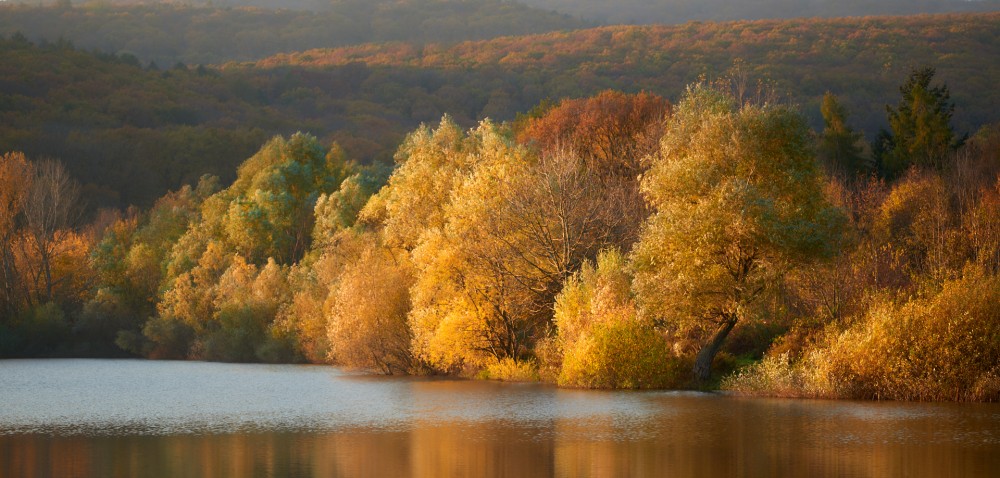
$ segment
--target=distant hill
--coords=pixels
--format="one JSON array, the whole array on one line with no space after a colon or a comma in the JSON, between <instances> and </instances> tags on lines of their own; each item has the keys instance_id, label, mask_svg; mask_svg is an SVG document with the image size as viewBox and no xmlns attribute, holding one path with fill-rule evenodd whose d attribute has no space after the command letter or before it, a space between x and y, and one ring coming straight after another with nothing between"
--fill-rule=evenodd
<instances>
[{"instance_id":1,"label":"distant hill","mask_svg":"<svg viewBox=\"0 0 1000 478\"><path fill-rule=\"evenodd\" d=\"M33 41L67 39L80 48L118 54L131 54L145 63L152 61L167 68L178 62L195 65L262 58L276 53L371 42L398 41L417 42L451 42L579 28L591 26L564 14L530 8L522 4L498 0L342 0L328 3L318 11L248 7L215 6L168 3L117 4L101 2L72 6L64 4L39 7L0 1L0 34L8 36L19 31ZM289 6L307 7L307 2L292 2Z\"/></svg>"},{"instance_id":2,"label":"distant hill","mask_svg":"<svg viewBox=\"0 0 1000 478\"><path fill-rule=\"evenodd\" d=\"M684 86L702 76L722 77L738 58L743 61L752 79L770 79L819 124L819 99L828 90L840 95L853 115L852 120L872 135L884 122L884 103L897 101L897 86L912 68L927 65L937 67L939 80L948 83L957 106L955 120L958 130L969 131L1000 118L1000 91L994 82L1000 75L1000 13L979 13L912 16L690 23L679 26L617 26L461 43L455 46L394 44L356 46L279 55L251 64L252 69L288 66L320 68L351 63L436 70L499 69L534 80L530 87L552 97L584 96L607 87L631 91L648 90L675 99Z\"/></svg>"},{"instance_id":3,"label":"distant hill","mask_svg":"<svg viewBox=\"0 0 1000 478\"><path fill-rule=\"evenodd\" d=\"M994 0L732 0L618 0L611 2L600 0L519 0L525 4L542 9L552 10L607 24L678 24L690 21L717 21L822 17L868 16L873 15L908 15L930 13L993 11L1000 10L1000 1Z\"/></svg>"}]
</instances>

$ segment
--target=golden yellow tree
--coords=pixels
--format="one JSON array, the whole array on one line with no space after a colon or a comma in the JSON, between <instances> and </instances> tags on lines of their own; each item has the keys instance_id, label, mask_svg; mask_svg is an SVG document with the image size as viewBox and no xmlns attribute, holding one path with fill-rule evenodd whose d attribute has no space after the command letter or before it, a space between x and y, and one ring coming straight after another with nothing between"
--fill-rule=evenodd
<instances>
[{"instance_id":1,"label":"golden yellow tree","mask_svg":"<svg viewBox=\"0 0 1000 478\"><path fill-rule=\"evenodd\" d=\"M634 251L637 287L641 304L675 330L704 337L693 369L697 380L708 380L712 361L736 323L754 317L753 310L767 289L776 284L793 263L834 254L843 216L824 199L821 176L811 148L811 137L802 117L786 106L738 104L730 96L700 84L690 87L669 124L660 149L643 181L643 191L655 211Z\"/></svg>"},{"instance_id":2,"label":"golden yellow tree","mask_svg":"<svg viewBox=\"0 0 1000 478\"><path fill-rule=\"evenodd\" d=\"M329 297L330 306L328 328L332 359L337 363L387 374L412 372L415 365L411 352L412 335L406 318L410 310L410 288L413 284L414 272L407 253L400 251L394 251L376 244L368 244L356 259L345 267Z\"/></svg>"},{"instance_id":3,"label":"golden yellow tree","mask_svg":"<svg viewBox=\"0 0 1000 478\"><path fill-rule=\"evenodd\" d=\"M502 360L530 359L535 342L547 333L551 324L553 300L567 277L577 270L585 259L595 257L599 250L623 241L629 201L627 192L605 187L588 163L566 152L538 156L535 152L513 142L507 129L486 121L457 142L462 148L438 148L432 158L451 158L445 164L453 168L442 175L453 175L447 191L417 192L417 196L438 198L432 217L425 204L415 205L415 215L431 218L408 234L417 241L411 253L418 272L410 317L416 355L445 371L468 365L478 367ZM394 176L376 199L408 197L403 186L425 188L427 182L406 182ZM387 243L393 244L397 214L407 214L409 209L402 207L395 213L386 208ZM411 156L400 170L405 175L428 167L408 163L422 159ZM431 151L433 136L424 135L425 141L411 144Z\"/></svg>"}]
</instances>

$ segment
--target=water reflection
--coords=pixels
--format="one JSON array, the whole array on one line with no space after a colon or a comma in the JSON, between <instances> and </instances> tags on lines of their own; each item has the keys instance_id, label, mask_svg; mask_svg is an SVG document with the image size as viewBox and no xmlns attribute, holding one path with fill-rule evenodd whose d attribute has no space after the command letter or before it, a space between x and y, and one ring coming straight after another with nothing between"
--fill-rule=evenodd
<instances>
[{"instance_id":1,"label":"water reflection","mask_svg":"<svg viewBox=\"0 0 1000 478\"><path fill-rule=\"evenodd\" d=\"M324 367L275 367L157 362L19 361L0 363L0 477L169 477L180 476L355 477L455 477L829 476L864 477L895 476L962 477L993 476L1000 467L1000 407L994 405L910 404L742 399L715 395L676 393L619 393L561 390L539 385L437 380L357 377Z\"/></svg>"}]
</instances>

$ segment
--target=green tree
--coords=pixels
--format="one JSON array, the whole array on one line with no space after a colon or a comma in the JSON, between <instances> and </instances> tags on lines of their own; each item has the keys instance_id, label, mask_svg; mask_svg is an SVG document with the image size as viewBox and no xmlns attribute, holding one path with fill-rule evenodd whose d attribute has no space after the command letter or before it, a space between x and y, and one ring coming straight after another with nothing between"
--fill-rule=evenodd
<instances>
[{"instance_id":1,"label":"green tree","mask_svg":"<svg viewBox=\"0 0 1000 478\"><path fill-rule=\"evenodd\" d=\"M912 71L906 82L899 89L901 97L898 107L886 106L889 124L892 131L891 147L882 158L882 167L885 173L896 177L911 166L942 168L948 156L959 144L950 125L954 109L947 86L943 84L936 86L931 85L936 70L930 66Z\"/></svg>"},{"instance_id":2,"label":"green tree","mask_svg":"<svg viewBox=\"0 0 1000 478\"><path fill-rule=\"evenodd\" d=\"M752 319L764 293L778 283L786 270L796 262L832 255L843 219L839 211L829 205L823 196L821 175L812 152L810 134L801 116L785 106L738 106L732 97L700 84L690 87L668 126L659 151L643 181L643 190L654 211L633 253L638 299L644 308L680 335L696 336L701 344L694 366L695 379L703 382L709 378L712 360L738 322Z\"/></svg>"},{"instance_id":3,"label":"green tree","mask_svg":"<svg viewBox=\"0 0 1000 478\"><path fill-rule=\"evenodd\" d=\"M846 122L847 111L839 102L836 96L828 92L824 95L821 107L821 111L824 122L824 129L820 139L819 150L820 159L833 171L851 176L866 172L869 168L863 156L860 144L863 139L863 135L849 127Z\"/></svg>"},{"instance_id":4,"label":"green tree","mask_svg":"<svg viewBox=\"0 0 1000 478\"><path fill-rule=\"evenodd\" d=\"M237 181L223 195L229 202L223 225L228 242L240 253L258 265L271 257L284 265L300 259L310 245L314 220L314 207L321 194L333 192L347 176L349 168L342 150L336 145L327 152L312 136L298 133L287 140L279 137L272 140L256 155L241 165Z\"/></svg>"},{"instance_id":5,"label":"green tree","mask_svg":"<svg viewBox=\"0 0 1000 478\"><path fill-rule=\"evenodd\" d=\"M335 192L354 169L336 145L328 150L320 146L313 136L296 134L287 139L276 136L240 166L236 181L228 188L211 195L212 185L198 185L199 213L185 225L186 231L176 239L162 269L163 290L156 308L158 314L142 328L146 340L129 340L131 350L139 349L152 356L186 356L228 360L288 360L298 358L292 351L294 330L279 320L279 312L292 301L292 289L288 285L289 265L300 261L311 247L318 199Z\"/></svg>"},{"instance_id":6,"label":"green tree","mask_svg":"<svg viewBox=\"0 0 1000 478\"><path fill-rule=\"evenodd\" d=\"M162 298L161 289L165 282L166 269L173 249L192 223L198 221L201 202L218 190L218 178L205 175L196 187L186 186L162 196L147 213L139 215L131 213L108 226L101 239L90 252L90 260L98 277L96 286L75 326L94 346L110 349L113 342L124 350L141 354L143 348L142 329L147 319L155 314L157 302Z\"/></svg>"}]
</instances>

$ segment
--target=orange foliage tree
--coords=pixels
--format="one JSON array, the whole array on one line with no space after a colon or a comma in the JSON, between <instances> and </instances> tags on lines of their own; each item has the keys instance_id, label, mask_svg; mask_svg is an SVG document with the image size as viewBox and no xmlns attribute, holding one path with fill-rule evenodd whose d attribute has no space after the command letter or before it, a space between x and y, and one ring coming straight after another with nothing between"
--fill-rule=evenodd
<instances>
[{"instance_id":1,"label":"orange foliage tree","mask_svg":"<svg viewBox=\"0 0 1000 478\"><path fill-rule=\"evenodd\" d=\"M574 166L587 171L588 181L595 182L591 186L601 196L618 195L622 206L615 213L621 216L622 231L617 231L621 240L615 244L626 250L636 239L639 226L649 213L639 191L639 176L647 169L642 159L656 151L671 109L668 101L660 96L648 93L629 94L608 90L593 97L581 99L567 99L539 116L530 119L518 130L517 137L520 142L536 146L543 157L567 155L581 164Z\"/></svg>"},{"instance_id":2,"label":"orange foliage tree","mask_svg":"<svg viewBox=\"0 0 1000 478\"><path fill-rule=\"evenodd\" d=\"M546 153L564 149L583 159L596 169L634 177L642 171L641 159L655 150L662 135L670 106L667 100L657 95L645 92L632 95L607 89L592 98L563 100L560 104L540 117L531 119L517 135L521 143L533 143Z\"/></svg>"}]
</instances>

